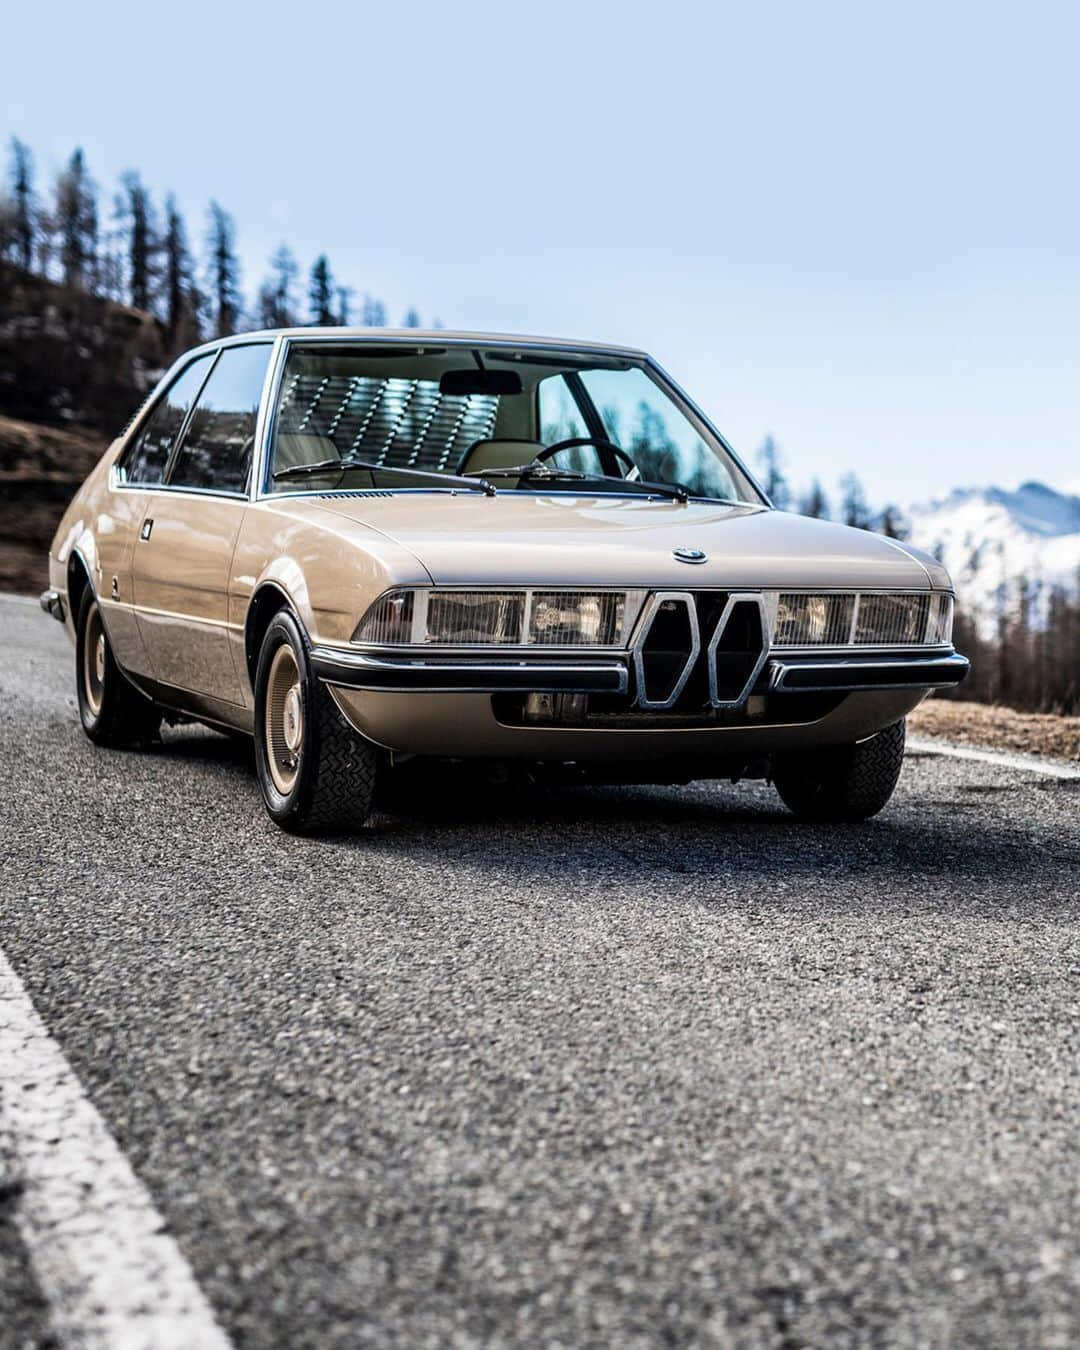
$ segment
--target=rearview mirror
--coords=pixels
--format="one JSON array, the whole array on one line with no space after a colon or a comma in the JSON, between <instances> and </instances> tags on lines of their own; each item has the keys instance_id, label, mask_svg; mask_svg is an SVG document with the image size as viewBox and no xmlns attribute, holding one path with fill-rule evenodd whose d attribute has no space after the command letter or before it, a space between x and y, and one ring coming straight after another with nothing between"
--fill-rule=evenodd
<instances>
[{"instance_id":1,"label":"rearview mirror","mask_svg":"<svg viewBox=\"0 0 1080 1350\"><path fill-rule=\"evenodd\" d=\"M517 395L523 392L521 377L516 371L506 371L468 368L444 371L439 383L439 393L458 396L481 395Z\"/></svg>"}]
</instances>

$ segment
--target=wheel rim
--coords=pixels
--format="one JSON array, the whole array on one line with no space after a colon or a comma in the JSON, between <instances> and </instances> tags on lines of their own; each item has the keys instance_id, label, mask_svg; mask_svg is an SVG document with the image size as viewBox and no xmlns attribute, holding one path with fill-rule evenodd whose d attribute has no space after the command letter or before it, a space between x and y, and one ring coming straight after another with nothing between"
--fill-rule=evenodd
<instances>
[{"instance_id":1,"label":"wheel rim","mask_svg":"<svg viewBox=\"0 0 1080 1350\"><path fill-rule=\"evenodd\" d=\"M276 789L285 797L292 791L298 774L304 735L304 721L299 669L293 650L284 642L275 653L268 673L265 706L265 740L268 765Z\"/></svg>"},{"instance_id":2,"label":"wheel rim","mask_svg":"<svg viewBox=\"0 0 1080 1350\"><path fill-rule=\"evenodd\" d=\"M97 718L101 713L105 689L107 644L99 608L95 600L90 607L84 631L82 652L84 693L87 705L93 717Z\"/></svg>"}]
</instances>

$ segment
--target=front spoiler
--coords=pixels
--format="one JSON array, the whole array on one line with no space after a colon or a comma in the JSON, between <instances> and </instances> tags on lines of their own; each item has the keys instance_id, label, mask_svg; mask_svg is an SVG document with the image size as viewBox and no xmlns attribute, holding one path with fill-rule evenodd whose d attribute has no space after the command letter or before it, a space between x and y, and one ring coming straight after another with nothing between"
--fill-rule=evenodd
<instances>
[{"instance_id":1,"label":"front spoiler","mask_svg":"<svg viewBox=\"0 0 1080 1350\"><path fill-rule=\"evenodd\" d=\"M444 692L493 693L516 692L626 694L630 691L630 670L626 652L595 658L562 659L532 655L435 656L431 653L382 655L338 648L314 647L310 658L316 675L327 684L346 689L392 692ZM928 656L912 654L836 658L770 658L749 693L828 692L945 688L959 684L969 671L968 660L953 652Z\"/></svg>"}]
</instances>

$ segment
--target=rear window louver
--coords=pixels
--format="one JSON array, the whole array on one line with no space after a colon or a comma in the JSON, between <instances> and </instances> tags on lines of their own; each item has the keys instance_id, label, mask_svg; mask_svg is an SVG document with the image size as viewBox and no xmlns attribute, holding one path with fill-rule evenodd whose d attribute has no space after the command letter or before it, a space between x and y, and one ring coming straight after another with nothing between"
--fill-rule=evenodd
<instances>
[{"instance_id":1,"label":"rear window louver","mask_svg":"<svg viewBox=\"0 0 1080 1350\"><path fill-rule=\"evenodd\" d=\"M499 402L498 395L444 395L435 381L346 375L326 375L298 372L288 381L279 406L280 434L321 436L331 440L343 459L360 459L387 467L454 470L466 450L476 441L493 435Z\"/></svg>"}]
</instances>

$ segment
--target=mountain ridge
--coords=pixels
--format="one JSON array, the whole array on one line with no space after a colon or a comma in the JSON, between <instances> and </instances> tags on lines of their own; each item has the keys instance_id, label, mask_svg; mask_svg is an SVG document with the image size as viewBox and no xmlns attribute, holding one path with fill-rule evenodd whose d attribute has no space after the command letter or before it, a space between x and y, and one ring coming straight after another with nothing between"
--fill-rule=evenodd
<instances>
[{"instance_id":1,"label":"mountain ridge","mask_svg":"<svg viewBox=\"0 0 1080 1350\"><path fill-rule=\"evenodd\" d=\"M1026 601L1032 622L1044 623L1051 594L1057 588L1074 595L1080 591L1080 495L1061 491L1037 480L1028 480L1011 490L994 485L958 487L948 493L907 508L911 542L939 557L952 574L960 603L987 636L992 635L1001 617L1017 611Z\"/></svg>"}]
</instances>

